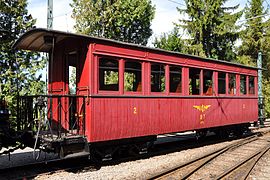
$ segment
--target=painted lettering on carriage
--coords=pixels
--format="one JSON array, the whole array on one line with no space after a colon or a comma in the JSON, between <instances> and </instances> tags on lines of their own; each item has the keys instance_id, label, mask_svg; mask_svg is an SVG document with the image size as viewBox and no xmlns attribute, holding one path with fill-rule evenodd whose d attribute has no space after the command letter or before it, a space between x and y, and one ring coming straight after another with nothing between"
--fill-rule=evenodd
<instances>
[{"instance_id":1,"label":"painted lettering on carriage","mask_svg":"<svg viewBox=\"0 0 270 180\"><path fill-rule=\"evenodd\" d=\"M136 114L137 114L137 107L134 107L133 110L134 110L133 113Z\"/></svg>"},{"instance_id":2,"label":"painted lettering on carriage","mask_svg":"<svg viewBox=\"0 0 270 180\"><path fill-rule=\"evenodd\" d=\"M212 106L210 105L205 105L201 104L203 105L195 105L192 107L200 111L200 113L201 113L199 118L200 124L204 124L204 122L206 118L206 114L204 113Z\"/></svg>"}]
</instances>

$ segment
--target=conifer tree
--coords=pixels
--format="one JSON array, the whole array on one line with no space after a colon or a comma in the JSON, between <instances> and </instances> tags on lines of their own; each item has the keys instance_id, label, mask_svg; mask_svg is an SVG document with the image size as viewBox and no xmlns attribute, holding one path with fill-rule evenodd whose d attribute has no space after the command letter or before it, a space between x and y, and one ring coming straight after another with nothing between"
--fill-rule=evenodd
<instances>
[{"instance_id":1,"label":"conifer tree","mask_svg":"<svg viewBox=\"0 0 270 180\"><path fill-rule=\"evenodd\" d=\"M43 93L44 89L44 82L40 81L41 75L37 77L37 72L44 67L44 59L40 58L39 54L27 51L17 51L15 52L12 48L13 43L17 40L20 35L29 29L34 27L35 21L32 17L27 11L27 0L0 0L0 28L2 33L0 33L0 75L0 96L4 96L6 100L9 104L9 108L14 111L11 112L14 113L16 103L16 99L17 95L33 94L38 93Z\"/></svg>"},{"instance_id":2,"label":"conifer tree","mask_svg":"<svg viewBox=\"0 0 270 180\"><path fill-rule=\"evenodd\" d=\"M178 31L179 31L178 28L175 27L172 32L166 33L165 33L158 38L155 38L153 45L157 48L163 49L171 51L180 52L185 53L185 47L184 42L181 38L181 36Z\"/></svg>"},{"instance_id":3,"label":"conifer tree","mask_svg":"<svg viewBox=\"0 0 270 180\"><path fill-rule=\"evenodd\" d=\"M270 19L263 16L267 14L268 9L263 6L264 0L250 0L245 8L245 18L246 20L245 25L245 29L241 33L241 39L242 43L238 50L238 62L248 65L256 66L259 51L261 51L263 55L262 59L263 67L268 70L263 71L263 92L265 99L265 112L266 117L270 117L270 90L269 92L270 86L270 73L269 75L270 67Z\"/></svg>"},{"instance_id":4,"label":"conifer tree","mask_svg":"<svg viewBox=\"0 0 270 180\"><path fill-rule=\"evenodd\" d=\"M241 32L241 39L242 43L238 50L238 56L239 54L238 62L245 64L252 65L256 66L257 56L258 58L258 52L262 50L263 32L264 34L265 25L267 25L263 22L263 18L262 15L266 13L266 12L263 7L263 0L250 0L245 8L245 17L246 21L244 25L245 29Z\"/></svg>"},{"instance_id":5,"label":"conifer tree","mask_svg":"<svg viewBox=\"0 0 270 180\"><path fill-rule=\"evenodd\" d=\"M235 59L234 44L238 37L238 28L240 27L236 26L236 21L242 16L242 11L235 13L232 12L237 9L239 5L232 7L224 7L225 0L185 0L186 5L186 9L178 9L179 12L188 16L188 19L181 19L178 25L179 27L184 29L190 39L187 41L188 43L189 52L196 55L200 55L204 54L206 57L220 59L230 61Z\"/></svg>"}]
</instances>

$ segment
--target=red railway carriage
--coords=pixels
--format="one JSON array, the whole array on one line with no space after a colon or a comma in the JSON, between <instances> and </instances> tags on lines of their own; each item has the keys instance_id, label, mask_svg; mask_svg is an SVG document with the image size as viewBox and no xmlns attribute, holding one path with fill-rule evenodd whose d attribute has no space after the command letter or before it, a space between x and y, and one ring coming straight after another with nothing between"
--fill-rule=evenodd
<instances>
[{"instance_id":1,"label":"red railway carriage","mask_svg":"<svg viewBox=\"0 0 270 180\"><path fill-rule=\"evenodd\" d=\"M250 122L254 122L258 120L257 93L257 68L216 60L204 58L131 44L105 39L45 29L33 29L21 36L14 46L17 49L45 52L50 53L49 64L49 85L47 99L43 100L47 106L48 121L50 133L56 137L50 139L38 131L35 137L55 151L64 151L64 156L76 152L70 146L80 142L87 142L90 146L90 152L92 147L111 144L134 143L139 149L143 149L142 142L151 141L159 134L195 130L200 133L204 133L209 130L223 133L228 130L243 131L247 128ZM69 66L76 69L76 81L71 88ZM22 116L21 123L28 121L34 122L34 117ZM106 154L104 148L100 148L99 154ZM75 89L74 95L70 95L72 87ZM60 144L68 141L65 146ZM86 150L89 154L88 144ZM30 109L35 106L31 105Z\"/></svg>"}]
</instances>

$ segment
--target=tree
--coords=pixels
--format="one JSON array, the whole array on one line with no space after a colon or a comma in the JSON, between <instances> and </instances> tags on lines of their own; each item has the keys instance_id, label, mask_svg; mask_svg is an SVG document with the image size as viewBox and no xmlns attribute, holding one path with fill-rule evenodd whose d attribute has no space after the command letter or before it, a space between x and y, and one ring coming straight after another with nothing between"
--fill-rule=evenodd
<instances>
[{"instance_id":1,"label":"tree","mask_svg":"<svg viewBox=\"0 0 270 180\"><path fill-rule=\"evenodd\" d=\"M73 3L71 5L73 9L73 17L76 21L75 28L77 32L84 34L95 36L108 38L123 41L139 44L146 45L148 38L152 35L152 31L150 27L152 21L154 17L155 7L152 5L150 0L73 0Z\"/></svg>"},{"instance_id":2,"label":"tree","mask_svg":"<svg viewBox=\"0 0 270 180\"><path fill-rule=\"evenodd\" d=\"M264 29L265 24L262 20L262 15L266 13L266 12L263 7L263 0L252 0L247 3L249 3L245 8L245 17L247 20L245 24L245 29L241 32L240 36L242 43L240 47L238 49L238 56L239 54L238 62L245 64L252 65L256 66L256 64L258 53L262 49L262 45Z\"/></svg>"},{"instance_id":3,"label":"tree","mask_svg":"<svg viewBox=\"0 0 270 180\"><path fill-rule=\"evenodd\" d=\"M44 59L40 57L40 55L36 53L27 51L20 51L22 50L16 52L12 49L12 45L20 35L26 31L34 26L35 22L31 15L29 15L26 8L27 6L27 0L0 0L0 29L3 31L0 35L0 39L1 43L0 48L0 96L4 96L13 114L14 114L16 103L16 99L17 95L33 94L38 93L43 93L45 83L41 79L41 73L37 77L37 72L43 68L45 64Z\"/></svg>"},{"instance_id":4,"label":"tree","mask_svg":"<svg viewBox=\"0 0 270 180\"><path fill-rule=\"evenodd\" d=\"M268 118L270 115L270 83L269 85L270 79L269 71L270 69L270 29L269 27L270 23L270 19L266 20L263 16L268 13L268 9L264 8L263 4L264 0L250 0L245 8L245 16L246 20L245 27L240 36L242 43L238 49L238 62L249 65L256 66L258 56L258 52L261 51L263 55L263 67L267 69L266 71L263 71L263 92L265 99L265 113Z\"/></svg>"},{"instance_id":5,"label":"tree","mask_svg":"<svg viewBox=\"0 0 270 180\"><path fill-rule=\"evenodd\" d=\"M172 31L166 34L167 33L165 33L158 38L155 38L155 41L153 43L156 48L164 49L166 50L180 52L184 53L185 51L184 41L182 40L181 39L181 34L180 36L178 28L175 27Z\"/></svg>"},{"instance_id":6,"label":"tree","mask_svg":"<svg viewBox=\"0 0 270 180\"><path fill-rule=\"evenodd\" d=\"M238 28L240 27L236 26L236 21L242 16L242 11L233 14L232 12L238 8L238 5L233 7L222 7L227 0L185 0L186 5L186 9L178 9L179 13L188 15L188 19L181 19L179 24L177 24L179 28L183 28L186 33L190 39L187 41L189 50L192 54L199 55L205 54L206 57L226 60L230 61L235 58L234 48L234 44L238 37Z\"/></svg>"}]
</instances>

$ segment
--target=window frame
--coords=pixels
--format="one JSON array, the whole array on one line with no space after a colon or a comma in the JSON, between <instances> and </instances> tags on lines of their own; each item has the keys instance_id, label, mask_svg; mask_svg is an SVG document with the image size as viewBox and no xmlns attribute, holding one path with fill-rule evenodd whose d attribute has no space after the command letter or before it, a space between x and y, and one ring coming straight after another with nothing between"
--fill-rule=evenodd
<instances>
[{"instance_id":1,"label":"window frame","mask_svg":"<svg viewBox=\"0 0 270 180\"><path fill-rule=\"evenodd\" d=\"M202 88L201 92L202 90L202 95L205 96L211 96L215 95L215 71L210 69L202 69L202 81L201 79L202 84ZM208 89L205 94L204 91L204 86L205 84L204 79L205 75L204 77L205 74L203 74L207 71L208 71L212 72L212 76L211 81L212 79L212 86L211 84L212 91L211 89L212 93L211 94L207 94L207 93L209 89L209 86Z\"/></svg>"},{"instance_id":2,"label":"window frame","mask_svg":"<svg viewBox=\"0 0 270 180\"><path fill-rule=\"evenodd\" d=\"M97 83L96 81L97 87L97 93L100 94L121 94L122 89L121 86L122 81L121 78L122 80L121 69L121 64L123 63L123 59L116 57L112 56L108 56L100 55L102 56L97 56ZM100 89L100 60L103 59L112 59L118 61L118 89L117 91L111 90L106 90Z\"/></svg>"},{"instance_id":3,"label":"window frame","mask_svg":"<svg viewBox=\"0 0 270 180\"><path fill-rule=\"evenodd\" d=\"M144 69L145 63L145 62L140 60L136 60L127 58L123 60L123 93L129 95L139 95L144 94L144 86L145 82L144 73L145 67ZM126 62L133 62L140 63L141 65L141 91L125 91L125 72Z\"/></svg>"},{"instance_id":4,"label":"window frame","mask_svg":"<svg viewBox=\"0 0 270 180\"><path fill-rule=\"evenodd\" d=\"M256 96L257 92L256 91L256 76L250 75L246 76L249 78L247 80L248 84L247 88L248 86L248 95L252 96ZM254 93L251 94L250 91L250 77L253 77L253 83Z\"/></svg>"},{"instance_id":5,"label":"window frame","mask_svg":"<svg viewBox=\"0 0 270 180\"><path fill-rule=\"evenodd\" d=\"M218 96L224 96L228 95L227 92L228 85L227 82L228 81L227 78L228 77L227 72L221 71L216 71L217 73L217 92ZM225 83L225 91L224 89L225 93L219 93L219 74L221 73L225 74L225 78L224 81L225 79L224 85Z\"/></svg>"},{"instance_id":6,"label":"window frame","mask_svg":"<svg viewBox=\"0 0 270 180\"><path fill-rule=\"evenodd\" d=\"M93 73L94 79L98 82L93 82L94 86L93 92L98 94L115 95L137 95L176 96L202 96L206 98L216 96L224 97L225 96L229 97L236 96L256 96L257 94L256 90L257 86L257 76L250 73L240 72L235 72L230 70L226 71L219 69L197 66L191 66L183 64L177 63L163 62L147 60L128 58L119 57L110 55L96 55L94 67L96 67L96 72L91 73L90 78ZM100 89L101 85L100 78L100 71L101 73L100 67L101 59L104 59L117 61L118 65L118 90L111 90L116 88L106 90L106 88ZM139 78L141 82L141 91L125 91L125 79L126 65L128 62L132 62L140 64L141 66L140 68L141 78ZM152 91L151 85L152 81L151 77L152 73L152 65L158 65L162 66L162 69L161 82L163 77L166 79L158 85L163 89L163 82L165 90L161 92L156 92ZM198 91L197 87L199 87L199 93L191 94L190 85L193 85L190 81L190 76L192 69L198 70L193 72L196 77L194 77L195 81L196 79L194 92ZM225 84L225 93L219 94L219 74L225 74L225 82L222 80ZM204 74L209 70L212 74L212 93L208 94L207 87L204 81L209 80L210 76ZM233 94L230 94L230 75L234 75L234 83ZM245 76L246 84L245 82L246 94L241 93L242 76ZM134 79L138 75L136 72L137 65L133 64L136 66L131 66L130 73L133 73L132 67L135 67L134 71L135 73ZM254 94L250 89L250 81L253 77L253 82ZM132 86L136 89L138 81L132 80L134 85ZM171 78L175 78L176 79L174 84L171 84ZM180 83L181 85L181 91L177 90ZM117 66L107 65L113 69ZM178 73L180 76L180 81L178 84ZM109 71L110 69L105 67L105 71ZM199 80L199 85L197 84L197 80ZM181 76L179 73L181 69ZM159 73L157 69L157 73ZM171 89L173 90L171 93Z\"/></svg>"},{"instance_id":7,"label":"window frame","mask_svg":"<svg viewBox=\"0 0 270 180\"><path fill-rule=\"evenodd\" d=\"M169 64L168 67L168 89L167 87L168 91L168 94L174 96L179 95L183 95L184 93L183 94L184 90L183 75L183 66L173 64ZM171 92L171 69L169 68L173 67L180 68L181 70L181 77L180 82L177 86L177 89L180 83L181 85L181 92Z\"/></svg>"},{"instance_id":8,"label":"window frame","mask_svg":"<svg viewBox=\"0 0 270 180\"><path fill-rule=\"evenodd\" d=\"M237 75L236 73L228 72L230 73L226 73L227 83L226 95L231 96L236 96L238 93L237 89L239 89L238 86L239 83L237 83L238 81ZM234 94L230 93L230 80L229 76L232 75L233 75L235 80L234 84L234 88L235 92L234 92L232 93Z\"/></svg>"},{"instance_id":9,"label":"window frame","mask_svg":"<svg viewBox=\"0 0 270 180\"><path fill-rule=\"evenodd\" d=\"M169 65L165 63L155 62L149 62L149 81L148 83L149 87L149 91L150 95L168 95L168 84L169 86L168 82L169 84L168 77L168 72L169 74L168 69ZM164 84L165 86L165 90L163 92L153 91L152 90L152 77L151 79L152 71L152 65L158 65L156 64L161 65L165 66L164 67L164 76L165 80Z\"/></svg>"},{"instance_id":10,"label":"window frame","mask_svg":"<svg viewBox=\"0 0 270 180\"><path fill-rule=\"evenodd\" d=\"M240 96L247 96L249 94L248 91L248 85L247 87L248 83L248 75L244 74L239 74L239 92ZM241 90L241 81L243 80L240 78L244 76L245 78L245 89L246 93L242 93Z\"/></svg>"},{"instance_id":11,"label":"window frame","mask_svg":"<svg viewBox=\"0 0 270 180\"><path fill-rule=\"evenodd\" d=\"M188 87L187 85L188 91L188 96L202 96L203 94L203 70L202 68L194 67L187 67L189 68L188 79ZM191 94L190 91L190 85L192 86L192 84L190 84L190 71L192 69L198 69L200 71L199 74L199 79L198 77L199 81L199 93L197 94Z\"/></svg>"}]
</instances>

